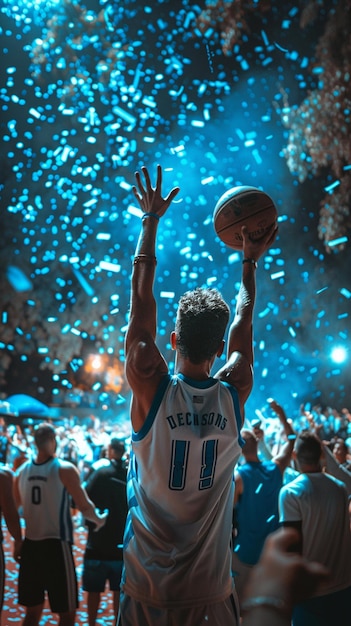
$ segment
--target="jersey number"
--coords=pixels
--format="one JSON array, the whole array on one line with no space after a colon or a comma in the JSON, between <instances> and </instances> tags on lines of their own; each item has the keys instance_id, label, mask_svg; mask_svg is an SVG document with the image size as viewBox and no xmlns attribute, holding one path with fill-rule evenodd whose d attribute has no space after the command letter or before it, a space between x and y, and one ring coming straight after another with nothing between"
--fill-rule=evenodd
<instances>
[{"instance_id":1,"label":"jersey number","mask_svg":"<svg viewBox=\"0 0 351 626\"><path fill-rule=\"evenodd\" d=\"M173 490L182 490L185 488L190 446L190 441L177 440L173 440L169 483L169 488ZM201 464L199 474L198 490L210 489L213 485L218 452L218 439L208 440L203 442Z\"/></svg>"},{"instance_id":2,"label":"jersey number","mask_svg":"<svg viewBox=\"0 0 351 626\"><path fill-rule=\"evenodd\" d=\"M41 502L41 490L39 486L35 486L33 487L32 488L32 504L39 505Z\"/></svg>"}]
</instances>

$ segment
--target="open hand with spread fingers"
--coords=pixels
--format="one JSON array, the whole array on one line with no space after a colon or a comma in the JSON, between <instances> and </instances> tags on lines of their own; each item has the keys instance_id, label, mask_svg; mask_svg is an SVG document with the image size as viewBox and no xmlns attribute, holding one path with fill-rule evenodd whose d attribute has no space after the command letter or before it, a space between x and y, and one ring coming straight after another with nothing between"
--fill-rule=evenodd
<instances>
[{"instance_id":1,"label":"open hand with spread fingers","mask_svg":"<svg viewBox=\"0 0 351 626\"><path fill-rule=\"evenodd\" d=\"M162 188L162 169L160 165L157 165L157 175L155 188L152 186L148 170L144 165L141 169L142 174L144 175L145 183L142 182L141 172L135 172L136 186L133 187L133 192L138 203L144 214L152 214L156 217L159 218L163 216L173 200L180 190L179 187L173 187L166 197L162 197L161 186Z\"/></svg>"}]
</instances>

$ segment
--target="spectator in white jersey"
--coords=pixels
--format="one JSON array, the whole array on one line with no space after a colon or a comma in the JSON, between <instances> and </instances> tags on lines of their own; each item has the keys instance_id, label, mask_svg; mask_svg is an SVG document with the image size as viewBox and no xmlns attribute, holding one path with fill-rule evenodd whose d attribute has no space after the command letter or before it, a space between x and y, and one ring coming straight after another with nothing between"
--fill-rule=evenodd
<instances>
[{"instance_id":1,"label":"spectator in white jersey","mask_svg":"<svg viewBox=\"0 0 351 626\"><path fill-rule=\"evenodd\" d=\"M175 326L169 339L176 354L173 376L156 343L156 302L153 291L156 262L156 231L179 188L173 188L164 199L161 192L162 170L158 165L156 185L152 186L147 168L137 173L134 193L143 213L132 273L130 317L126 337L126 375L132 391L131 409L132 439L127 488L129 510L124 541L124 571L122 577L119 623L123 626L178 625L236 626L240 620L231 569L231 538L234 467L240 454L240 430L243 420L244 406L253 385L253 312L255 299L257 262L275 239L278 227L274 224L261 239L252 241L244 227L242 278L237 300L235 316L229 329L226 361L214 376L210 374L216 359L224 351L224 337L230 317L230 308L216 289L198 288L180 297Z\"/></svg>"},{"instance_id":2,"label":"spectator in white jersey","mask_svg":"<svg viewBox=\"0 0 351 626\"><path fill-rule=\"evenodd\" d=\"M25 537L21 552L18 586L18 602L26 607L26 614L22 626L38 626L42 614L46 591L49 599L51 611L59 614L59 626L74 626L78 599L77 580L72 550L73 538L73 526L70 508L72 499L85 518L96 524L96 531L104 525L108 512L99 513L81 485L78 470L72 463L58 459L56 455L56 435L54 427L48 423L41 423L34 429L34 437L37 453L35 460L25 462L17 471L15 475L14 491L17 506L22 507L21 512L25 521Z\"/></svg>"},{"instance_id":3,"label":"spectator in white jersey","mask_svg":"<svg viewBox=\"0 0 351 626\"><path fill-rule=\"evenodd\" d=\"M327 581L306 600L295 605L293 609L293 626L350 626L351 588L351 538L347 490L344 483L322 471L322 443L313 433L307 431L299 434L295 446L296 459L301 475L281 489L279 502L280 520L284 526L291 526L297 529L299 533L297 548L307 560L319 562L329 570L330 575Z\"/></svg>"}]
</instances>

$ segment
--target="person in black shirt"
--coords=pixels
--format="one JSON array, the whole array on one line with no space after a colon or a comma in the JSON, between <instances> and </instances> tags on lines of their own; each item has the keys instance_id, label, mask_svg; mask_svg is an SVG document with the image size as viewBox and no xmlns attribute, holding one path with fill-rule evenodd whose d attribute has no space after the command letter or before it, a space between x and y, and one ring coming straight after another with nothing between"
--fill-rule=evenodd
<instances>
[{"instance_id":1,"label":"person in black shirt","mask_svg":"<svg viewBox=\"0 0 351 626\"><path fill-rule=\"evenodd\" d=\"M105 591L106 582L109 581L109 587L113 594L113 601L116 625L119 606L119 593L120 581L123 564L123 536L127 512L126 479L127 470L123 458L125 451L125 445L120 439L112 437L107 450L107 458L103 458L95 462L85 484L85 489L97 508L110 511L105 525L99 532L94 532L92 524L88 523L88 536L84 556L82 580L84 589L87 593L88 620L89 626L95 626L102 593Z\"/></svg>"}]
</instances>

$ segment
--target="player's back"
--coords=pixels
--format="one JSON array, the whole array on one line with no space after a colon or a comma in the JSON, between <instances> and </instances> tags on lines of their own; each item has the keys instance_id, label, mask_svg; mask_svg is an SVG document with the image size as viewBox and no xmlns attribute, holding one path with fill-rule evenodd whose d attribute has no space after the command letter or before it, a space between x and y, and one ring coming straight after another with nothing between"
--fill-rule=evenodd
<instances>
[{"instance_id":1,"label":"player's back","mask_svg":"<svg viewBox=\"0 0 351 626\"><path fill-rule=\"evenodd\" d=\"M240 453L237 419L240 420L239 409L235 412L234 404L235 390L211 377L204 381L195 381L180 375L165 377L143 429L134 436L128 479L128 493L129 517L125 537L125 559L127 575L126 593L142 601L158 603L163 606L192 606L202 603L206 597L211 601L219 601L230 594L232 581L230 575L231 558L230 545L233 493L233 469ZM143 566L151 573L148 577L142 576Z\"/></svg>"},{"instance_id":2,"label":"player's back","mask_svg":"<svg viewBox=\"0 0 351 626\"><path fill-rule=\"evenodd\" d=\"M73 542L73 529L70 511L70 497L59 477L60 462L58 458L52 457L45 462L39 464L34 461L29 461L22 465L17 471L19 478L18 485L20 492L23 509L23 514L26 524L26 538L34 540L38 540L50 538L57 538L68 541Z\"/></svg>"}]
</instances>

